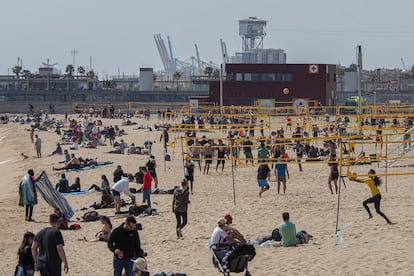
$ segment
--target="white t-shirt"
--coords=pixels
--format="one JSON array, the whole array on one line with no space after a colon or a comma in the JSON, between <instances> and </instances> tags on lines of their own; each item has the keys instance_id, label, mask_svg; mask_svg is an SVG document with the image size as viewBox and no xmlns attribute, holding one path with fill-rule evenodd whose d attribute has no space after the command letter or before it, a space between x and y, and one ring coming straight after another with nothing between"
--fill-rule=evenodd
<instances>
[{"instance_id":1,"label":"white t-shirt","mask_svg":"<svg viewBox=\"0 0 414 276\"><path fill-rule=\"evenodd\" d=\"M114 190L120 193L123 192L127 195L132 195L131 191L129 189L129 182L128 178L123 178L117 182L112 186L112 190Z\"/></svg>"},{"instance_id":2,"label":"white t-shirt","mask_svg":"<svg viewBox=\"0 0 414 276\"><path fill-rule=\"evenodd\" d=\"M211 242L210 240L211 245L216 244L223 244L225 243L225 239L229 236L228 235L221 227L217 226L213 231L211 237Z\"/></svg>"}]
</instances>

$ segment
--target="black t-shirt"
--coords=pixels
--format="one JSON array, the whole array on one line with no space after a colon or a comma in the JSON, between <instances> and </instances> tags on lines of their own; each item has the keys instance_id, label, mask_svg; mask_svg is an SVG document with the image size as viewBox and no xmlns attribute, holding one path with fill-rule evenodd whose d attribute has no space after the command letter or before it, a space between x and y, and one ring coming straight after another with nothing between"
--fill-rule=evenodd
<instances>
[{"instance_id":1,"label":"black t-shirt","mask_svg":"<svg viewBox=\"0 0 414 276\"><path fill-rule=\"evenodd\" d=\"M113 174L114 177L113 178L114 183L119 182L117 181L121 180L122 176L125 176L125 174L122 169L116 169Z\"/></svg>"},{"instance_id":2,"label":"black t-shirt","mask_svg":"<svg viewBox=\"0 0 414 276\"><path fill-rule=\"evenodd\" d=\"M268 165L266 164L261 164L258 169L258 172L257 179L266 179L268 176L269 171L270 173L270 169Z\"/></svg>"},{"instance_id":3,"label":"black t-shirt","mask_svg":"<svg viewBox=\"0 0 414 276\"><path fill-rule=\"evenodd\" d=\"M254 144L250 141L245 141L243 144L244 147L243 148L245 153L248 153L252 151L251 148L251 146Z\"/></svg>"},{"instance_id":4,"label":"black t-shirt","mask_svg":"<svg viewBox=\"0 0 414 276\"><path fill-rule=\"evenodd\" d=\"M139 235L137 230L130 231L124 230L124 222L121 225L113 230L110 237L108 241L108 247L113 253L116 249L120 249L123 253L124 258L134 258L143 257L144 253L141 247Z\"/></svg>"},{"instance_id":5,"label":"black t-shirt","mask_svg":"<svg viewBox=\"0 0 414 276\"><path fill-rule=\"evenodd\" d=\"M57 229L52 227L48 227L43 229L36 235L34 240L38 242L39 250L38 258L39 262L44 262L50 271L55 271L59 269L61 264L61 260L58 254L56 246L60 244L64 246L64 242L63 237L59 229Z\"/></svg>"},{"instance_id":6,"label":"black t-shirt","mask_svg":"<svg viewBox=\"0 0 414 276\"><path fill-rule=\"evenodd\" d=\"M146 164L147 170L150 172L155 172L155 162L151 160L149 160Z\"/></svg>"},{"instance_id":7,"label":"black t-shirt","mask_svg":"<svg viewBox=\"0 0 414 276\"><path fill-rule=\"evenodd\" d=\"M19 252L18 257L19 255L19 264L27 270L31 270L30 269L34 270L34 261L32 255L31 246L27 246L22 250L24 251Z\"/></svg>"}]
</instances>

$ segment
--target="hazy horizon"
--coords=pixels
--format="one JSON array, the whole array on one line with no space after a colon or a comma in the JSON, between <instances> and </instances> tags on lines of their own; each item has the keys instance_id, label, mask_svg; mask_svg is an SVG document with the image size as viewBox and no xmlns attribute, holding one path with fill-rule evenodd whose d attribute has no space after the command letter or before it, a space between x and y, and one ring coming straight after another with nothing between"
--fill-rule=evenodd
<instances>
[{"instance_id":1,"label":"hazy horizon","mask_svg":"<svg viewBox=\"0 0 414 276\"><path fill-rule=\"evenodd\" d=\"M414 3L406 0L392 2L383 0L350 1L316 0L311 2L298 0L289 2L275 1L219 0L201 1L190 0L146 2L127 0L120 2L105 0L72 1L66 2L47 0L38 1L8 1L3 4L3 14L0 18L3 36L0 55L0 75L6 75L16 63L19 56L23 61L23 66L33 72L44 62L57 63L56 67L64 72L66 65L73 63L72 49L76 49L75 66L81 65L88 68L92 56L92 67L100 78L120 74L138 74L140 67L151 67L158 71L163 69L161 59L153 38L154 34L161 34L165 42L170 37L175 57L182 61L189 61L191 57L196 55L194 44L198 46L201 59L206 62L222 63L219 39L224 39L230 56L243 47L238 32L238 20L253 16L267 21L267 35L264 39L264 48L284 49L287 54L288 63L319 63L349 65L356 62L356 45L362 45L364 69L385 68L403 68L403 61L409 70L414 63L414 54L410 47L414 41L414 30L411 20Z\"/></svg>"}]
</instances>

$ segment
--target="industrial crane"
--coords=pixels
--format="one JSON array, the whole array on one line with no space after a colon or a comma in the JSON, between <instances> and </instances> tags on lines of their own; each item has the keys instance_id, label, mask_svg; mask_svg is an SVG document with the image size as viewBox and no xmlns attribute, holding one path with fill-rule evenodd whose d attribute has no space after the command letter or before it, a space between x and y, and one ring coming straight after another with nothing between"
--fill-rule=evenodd
<instances>
[{"instance_id":1,"label":"industrial crane","mask_svg":"<svg viewBox=\"0 0 414 276\"><path fill-rule=\"evenodd\" d=\"M403 71L406 72L407 70L407 68L403 59L404 58L401 58L401 62L403 67Z\"/></svg>"}]
</instances>

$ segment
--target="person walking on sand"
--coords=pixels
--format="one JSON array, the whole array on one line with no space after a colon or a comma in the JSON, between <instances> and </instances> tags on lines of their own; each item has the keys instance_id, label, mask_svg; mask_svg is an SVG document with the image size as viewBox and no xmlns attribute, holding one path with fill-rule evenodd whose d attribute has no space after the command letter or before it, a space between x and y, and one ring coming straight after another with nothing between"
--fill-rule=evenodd
<instances>
[{"instance_id":1,"label":"person walking on sand","mask_svg":"<svg viewBox=\"0 0 414 276\"><path fill-rule=\"evenodd\" d=\"M133 265L134 259L140 257L144 257L144 253L141 248L141 244L137 229L136 228L136 219L132 216L128 216L125 221L118 227L113 230L108 241L107 245L109 249L113 252L113 275L116 276L126 275L127 276L133 276ZM125 274L122 274L122 270L125 270Z\"/></svg>"},{"instance_id":2,"label":"person walking on sand","mask_svg":"<svg viewBox=\"0 0 414 276\"><path fill-rule=\"evenodd\" d=\"M34 176L34 171L31 169L29 169L27 174L22 178L20 185L20 204L21 206L25 206L25 220L28 221L33 221L32 217L34 205L38 204L37 197L36 189L34 183L35 181L36 183L36 179Z\"/></svg>"},{"instance_id":3,"label":"person walking on sand","mask_svg":"<svg viewBox=\"0 0 414 276\"><path fill-rule=\"evenodd\" d=\"M181 183L182 188L177 188L174 190L173 197L172 210L175 214L176 220L176 228L177 238L181 238L183 237L182 233L182 229L186 226L187 222L187 216L188 204L190 203L189 196L188 183L186 179L183 179Z\"/></svg>"},{"instance_id":4,"label":"person walking on sand","mask_svg":"<svg viewBox=\"0 0 414 276\"><path fill-rule=\"evenodd\" d=\"M186 158L184 162L184 171L185 179L190 182L190 188L191 194L193 194L193 190L194 174L194 169L195 165L194 161L190 159L191 157L187 154Z\"/></svg>"},{"instance_id":5,"label":"person walking on sand","mask_svg":"<svg viewBox=\"0 0 414 276\"><path fill-rule=\"evenodd\" d=\"M145 203L146 201L148 208L152 209L151 208L151 199L150 201L151 189L152 177L150 173L147 169L146 167L141 167L141 169L144 174L143 179L142 192L143 196L142 203Z\"/></svg>"},{"instance_id":6,"label":"person walking on sand","mask_svg":"<svg viewBox=\"0 0 414 276\"><path fill-rule=\"evenodd\" d=\"M278 161L275 165L275 175L277 179L277 192L279 195L280 189L281 182L283 185L283 193L286 193L286 175L288 179L289 177L289 173L287 165L286 160L278 160Z\"/></svg>"},{"instance_id":7,"label":"person walking on sand","mask_svg":"<svg viewBox=\"0 0 414 276\"><path fill-rule=\"evenodd\" d=\"M37 155L38 158L41 158L42 157L41 150L42 141L36 133L35 138L35 148Z\"/></svg>"},{"instance_id":8,"label":"person walking on sand","mask_svg":"<svg viewBox=\"0 0 414 276\"><path fill-rule=\"evenodd\" d=\"M55 214L51 214L49 217L49 222L52 227L47 227L41 230L35 237L34 241L32 245L32 253L34 261L35 267L35 271L39 271L42 276L60 276L62 272L61 265L62 261L64 264L64 269L65 273L68 273L69 269L68 263L65 252L64 247L64 242L63 237L59 229L59 217Z\"/></svg>"},{"instance_id":9,"label":"person walking on sand","mask_svg":"<svg viewBox=\"0 0 414 276\"><path fill-rule=\"evenodd\" d=\"M31 232L26 232L23 237L23 240L19 248L17 253L18 257L18 264L16 267L15 274L13 275L20 276L33 276L34 274L34 262L31 249L35 235Z\"/></svg>"},{"instance_id":10,"label":"person walking on sand","mask_svg":"<svg viewBox=\"0 0 414 276\"><path fill-rule=\"evenodd\" d=\"M335 194L337 194L338 188L337 181L338 183L339 174L338 165L338 161L336 160L336 156L335 154L331 154L329 159L328 164L330 168L330 174L328 180L328 184L331 194L333 194L332 183L333 181L335 189Z\"/></svg>"},{"instance_id":11,"label":"person walking on sand","mask_svg":"<svg viewBox=\"0 0 414 276\"><path fill-rule=\"evenodd\" d=\"M358 179L355 177L349 177L350 180L353 181L367 184L370 189L372 196L373 197L369 198L363 202L363 205L369 215L369 219L373 218L373 217L367 204L370 203L374 203L375 208L377 213L381 216L386 220L388 224L393 224L387 217L380 209L380 204L381 198L382 198L378 187L380 186L382 182L381 180L376 174L375 170L371 169L368 172L368 177L362 180Z\"/></svg>"},{"instance_id":12,"label":"person walking on sand","mask_svg":"<svg viewBox=\"0 0 414 276\"><path fill-rule=\"evenodd\" d=\"M267 179L270 179L270 169L267 163L266 162L265 164L266 160L262 160L261 163L258 168L257 181L260 188L259 195L260 198L262 194L262 193L268 190L269 190L270 187L267 181Z\"/></svg>"}]
</instances>

